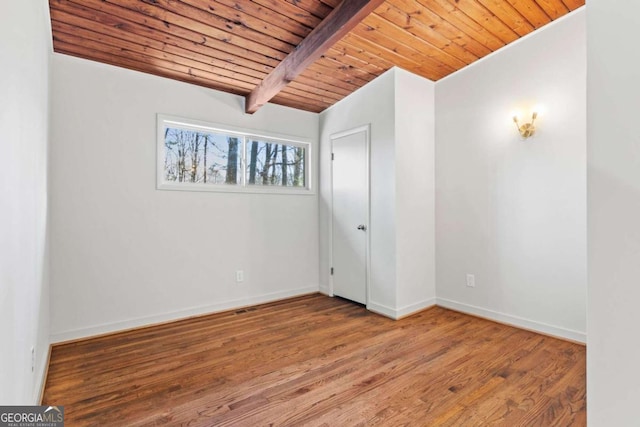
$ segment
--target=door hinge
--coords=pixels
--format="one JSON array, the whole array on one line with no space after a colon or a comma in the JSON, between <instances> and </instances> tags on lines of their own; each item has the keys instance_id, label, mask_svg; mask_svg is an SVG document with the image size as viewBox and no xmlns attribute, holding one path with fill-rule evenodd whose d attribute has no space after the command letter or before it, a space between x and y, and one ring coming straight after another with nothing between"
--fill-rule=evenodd
<instances>
[{"instance_id":1,"label":"door hinge","mask_svg":"<svg viewBox=\"0 0 640 427\"><path fill-rule=\"evenodd\" d=\"M333 275L334 273L334 269L332 266L330 269L330 274Z\"/></svg>"},{"instance_id":2,"label":"door hinge","mask_svg":"<svg viewBox=\"0 0 640 427\"><path fill-rule=\"evenodd\" d=\"M331 160L334 160L334 153L331 153Z\"/></svg>"}]
</instances>

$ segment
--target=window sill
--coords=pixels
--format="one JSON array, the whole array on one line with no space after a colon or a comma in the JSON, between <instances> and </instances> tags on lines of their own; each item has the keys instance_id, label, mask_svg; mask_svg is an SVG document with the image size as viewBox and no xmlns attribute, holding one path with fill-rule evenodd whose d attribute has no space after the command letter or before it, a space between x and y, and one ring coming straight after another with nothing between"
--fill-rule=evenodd
<instances>
[{"instance_id":1,"label":"window sill","mask_svg":"<svg viewBox=\"0 0 640 427\"><path fill-rule=\"evenodd\" d=\"M223 184L202 184L186 183L182 184L178 183L163 183L157 185L157 190L181 191L192 192L234 193L257 194L299 195L311 196L315 195L315 191L311 189L282 188L277 186L271 187L265 187L259 186L255 187L227 185Z\"/></svg>"}]
</instances>

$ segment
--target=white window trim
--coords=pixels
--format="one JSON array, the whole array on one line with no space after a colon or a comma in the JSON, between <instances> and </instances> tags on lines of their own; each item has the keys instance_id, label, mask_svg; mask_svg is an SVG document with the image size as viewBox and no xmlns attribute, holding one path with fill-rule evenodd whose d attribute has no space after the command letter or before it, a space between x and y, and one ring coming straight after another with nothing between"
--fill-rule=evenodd
<instances>
[{"instance_id":1,"label":"white window trim","mask_svg":"<svg viewBox=\"0 0 640 427\"><path fill-rule=\"evenodd\" d=\"M161 190L193 191L233 193L268 194L309 195L315 195L314 183L312 182L313 148L311 141L306 138L274 133L265 133L251 129L213 123L162 114L157 114L157 134L156 149L157 153L156 178L156 189ZM226 184L182 183L165 181L164 176L165 144L164 133L166 124L197 131L217 132L226 134L237 135L243 138L241 166L241 183L234 185ZM306 148L305 165L305 188L276 186L248 185L246 179L247 145L244 141L248 138L254 138L273 143L302 147Z\"/></svg>"}]
</instances>

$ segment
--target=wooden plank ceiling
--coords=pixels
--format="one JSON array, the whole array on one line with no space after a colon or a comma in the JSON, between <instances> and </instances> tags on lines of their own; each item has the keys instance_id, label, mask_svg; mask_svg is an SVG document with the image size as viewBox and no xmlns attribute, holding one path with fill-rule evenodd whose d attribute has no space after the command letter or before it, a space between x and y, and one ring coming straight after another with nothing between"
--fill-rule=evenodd
<instances>
[{"instance_id":1,"label":"wooden plank ceiling","mask_svg":"<svg viewBox=\"0 0 640 427\"><path fill-rule=\"evenodd\" d=\"M342 0L49 0L55 51L245 96L249 95L285 57L290 54ZM386 0L278 93L270 102L313 112L322 111L392 67L396 66L435 81L452 73L583 5L586 0Z\"/></svg>"}]
</instances>

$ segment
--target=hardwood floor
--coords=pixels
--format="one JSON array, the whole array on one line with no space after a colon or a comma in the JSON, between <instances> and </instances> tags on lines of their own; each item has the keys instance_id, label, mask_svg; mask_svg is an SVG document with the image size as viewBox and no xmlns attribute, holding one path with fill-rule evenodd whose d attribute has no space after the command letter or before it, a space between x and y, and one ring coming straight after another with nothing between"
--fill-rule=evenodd
<instances>
[{"instance_id":1,"label":"hardwood floor","mask_svg":"<svg viewBox=\"0 0 640 427\"><path fill-rule=\"evenodd\" d=\"M313 426L548 426L586 426L585 395L585 347L435 307L399 321L388 320L349 302L316 294L231 312L221 313L53 347L43 405L64 405L67 426L132 426L155 425L226 426L298 425Z\"/></svg>"}]
</instances>

